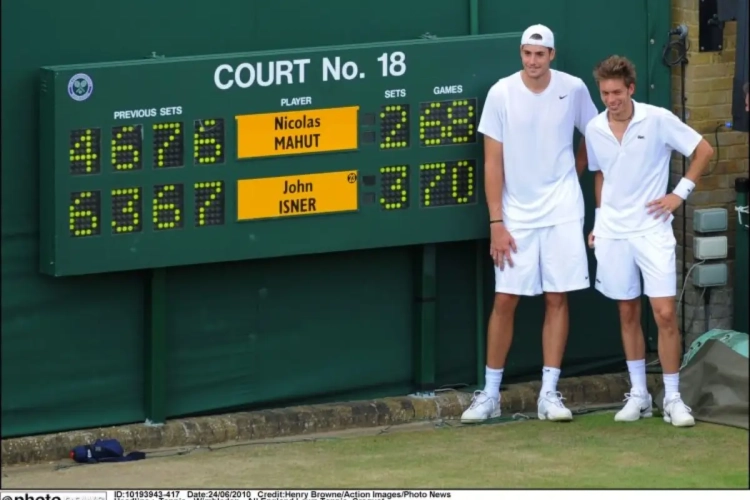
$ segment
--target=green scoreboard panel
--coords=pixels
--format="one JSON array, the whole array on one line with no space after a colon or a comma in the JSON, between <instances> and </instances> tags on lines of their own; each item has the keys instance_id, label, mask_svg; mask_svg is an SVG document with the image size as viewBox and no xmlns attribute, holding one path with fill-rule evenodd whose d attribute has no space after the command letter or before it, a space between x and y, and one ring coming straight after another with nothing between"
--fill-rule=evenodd
<instances>
[{"instance_id":1,"label":"green scoreboard panel","mask_svg":"<svg viewBox=\"0 0 750 500\"><path fill-rule=\"evenodd\" d=\"M41 235L40 268L46 275L63 276L336 251L477 239L487 234L487 214L483 190L482 141L477 129L484 99L492 83L518 69L518 35L511 34L183 58L170 58L43 68L41 78Z\"/></svg>"}]
</instances>

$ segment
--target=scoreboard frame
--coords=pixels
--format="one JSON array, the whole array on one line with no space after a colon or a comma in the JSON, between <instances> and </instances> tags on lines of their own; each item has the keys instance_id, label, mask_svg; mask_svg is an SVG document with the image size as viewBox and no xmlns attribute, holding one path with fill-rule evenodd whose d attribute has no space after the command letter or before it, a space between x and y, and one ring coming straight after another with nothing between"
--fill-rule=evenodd
<instances>
[{"instance_id":1,"label":"scoreboard frame","mask_svg":"<svg viewBox=\"0 0 750 500\"><path fill-rule=\"evenodd\" d=\"M383 247L470 240L487 236L487 216L482 185L482 140L476 130L485 96L494 81L516 69L518 33L120 62L42 68L40 107L40 271L54 277ZM282 67L280 61L309 60L305 84L261 87L248 85L250 68ZM297 132L314 126L316 136L289 135L282 142L268 127L270 123ZM76 77L90 81L86 99L77 96ZM139 80L163 82L135 92L132 88ZM201 82L183 82L186 74L202 74ZM435 68L442 57L454 61L450 68ZM304 201L305 189L315 190L315 197ZM487 66L491 56L504 64ZM177 99L164 98L174 88ZM298 198L281 198L290 190Z\"/></svg>"}]
</instances>

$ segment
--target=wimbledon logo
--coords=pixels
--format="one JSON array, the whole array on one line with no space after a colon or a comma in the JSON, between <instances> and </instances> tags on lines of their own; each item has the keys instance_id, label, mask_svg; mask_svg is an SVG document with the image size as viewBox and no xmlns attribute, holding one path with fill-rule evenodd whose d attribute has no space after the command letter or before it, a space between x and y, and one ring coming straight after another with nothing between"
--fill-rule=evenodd
<instances>
[{"instance_id":1,"label":"wimbledon logo","mask_svg":"<svg viewBox=\"0 0 750 500\"><path fill-rule=\"evenodd\" d=\"M79 73L71 77L68 84L68 94L73 100L81 102L87 100L91 95L93 91L93 81L87 74Z\"/></svg>"}]
</instances>

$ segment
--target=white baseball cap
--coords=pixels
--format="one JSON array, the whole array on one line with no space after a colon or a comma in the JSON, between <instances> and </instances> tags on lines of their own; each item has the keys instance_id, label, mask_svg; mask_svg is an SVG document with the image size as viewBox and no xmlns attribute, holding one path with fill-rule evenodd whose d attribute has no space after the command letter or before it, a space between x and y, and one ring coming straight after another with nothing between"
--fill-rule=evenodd
<instances>
[{"instance_id":1,"label":"white baseball cap","mask_svg":"<svg viewBox=\"0 0 750 500\"><path fill-rule=\"evenodd\" d=\"M540 24L529 26L524 32L521 39L521 45L536 45L554 49L554 36L551 30L545 26ZM531 39L532 35L536 35L541 36L541 40Z\"/></svg>"}]
</instances>

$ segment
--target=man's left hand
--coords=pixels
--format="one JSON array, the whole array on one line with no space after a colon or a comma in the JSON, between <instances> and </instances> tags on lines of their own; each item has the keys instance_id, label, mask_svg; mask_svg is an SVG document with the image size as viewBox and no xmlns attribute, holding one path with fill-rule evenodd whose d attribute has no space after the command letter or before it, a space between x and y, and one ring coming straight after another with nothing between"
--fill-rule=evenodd
<instances>
[{"instance_id":1,"label":"man's left hand","mask_svg":"<svg viewBox=\"0 0 750 500\"><path fill-rule=\"evenodd\" d=\"M649 214L653 215L654 218L662 218L665 220L682 204L683 200L678 196L672 193L670 193L663 197L652 201L647 204Z\"/></svg>"}]
</instances>

